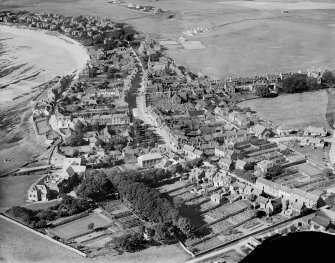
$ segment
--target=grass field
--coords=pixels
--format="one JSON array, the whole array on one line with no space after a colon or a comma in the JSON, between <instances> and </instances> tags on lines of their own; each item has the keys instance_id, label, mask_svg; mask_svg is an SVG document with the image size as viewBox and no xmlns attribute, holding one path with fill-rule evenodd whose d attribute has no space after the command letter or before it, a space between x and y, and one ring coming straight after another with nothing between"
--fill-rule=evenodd
<instances>
[{"instance_id":1,"label":"grass field","mask_svg":"<svg viewBox=\"0 0 335 263\"><path fill-rule=\"evenodd\" d=\"M94 259L84 258L72 252L30 232L0 218L0 248L1 262L22 263L20 262L33 263L59 263L63 262L72 263L107 263L111 262L124 263L155 263L159 262L170 263L182 263L191 257L183 251L178 245L172 245L157 247L152 247L136 253L125 253L122 255L116 256L108 255Z\"/></svg>"},{"instance_id":2,"label":"grass field","mask_svg":"<svg viewBox=\"0 0 335 263\"><path fill-rule=\"evenodd\" d=\"M249 107L257 112L258 116L262 118L270 121L275 124L280 125L284 123L289 126L300 128L305 127L309 125L322 126L326 128L329 128L326 116L326 111L328 99L326 90L321 90L317 91L304 93L279 95L277 98L262 98L243 102L238 105L242 107Z\"/></svg>"},{"instance_id":3,"label":"grass field","mask_svg":"<svg viewBox=\"0 0 335 263\"><path fill-rule=\"evenodd\" d=\"M208 31L199 36L191 37L195 41L200 41L207 49L194 50L178 49L173 48L167 52L178 62L197 72L200 70L204 73L220 78L232 75L256 74L268 72L273 73L283 71L295 71L312 66L323 66L333 68L334 64L333 59L335 52L335 34L334 30L335 19L333 11L335 7L333 2L324 3L300 1L289 3L285 1L266 2L262 1L236 1L194 0L182 1L176 0L150 1L150 4L171 11L160 15L143 14L116 5L108 4L106 0L97 0L93 1L85 0L68 1L60 0L8 0L0 4L4 9L22 5L26 9L34 11L49 11L71 15L96 15L110 18L131 24L138 30L156 38L166 40L176 40L186 30L197 27L208 28ZM147 4L148 0L133 0L132 3ZM287 9L290 13L280 13Z\"/></svg>"},{"instance_id":4,"label":"grass field","mask_svg":"<svg viewBox=\"0 0 335 263\"><path fill-rule=\"evenodd\" d=\"M13 176L2 178L0 178L0 208L8 208L14 205L26 205L26 197L28 188L38 179L42 176L40 175L24 175L22 176Z\"/></svg>"},{"instance_id":5,"label":"grass field","mask_svg":"<svg viewBox=\"0 0 335 263\"><path fill-rule=\"evenodd\" d=\"M79 219L52 229L51 232L64 239L70 239L70 238L84 234L90 231L88 228L88 224L93 223L94 223L94 228L103 227L107 226L112 222L107 217L97 214L91 214L91 215Z\"/></svg>"}]
</instances>

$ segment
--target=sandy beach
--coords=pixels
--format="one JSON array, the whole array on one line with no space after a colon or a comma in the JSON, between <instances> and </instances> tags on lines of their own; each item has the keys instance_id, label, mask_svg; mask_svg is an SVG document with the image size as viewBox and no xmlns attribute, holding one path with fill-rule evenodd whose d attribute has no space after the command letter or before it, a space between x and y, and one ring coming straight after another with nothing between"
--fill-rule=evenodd
<instances>
[{"instance_id":1,"label":"sandy beach","mask_svg":"<svg viewBox=\"0 0 335 263\"><path fill-rule=\"evenodd\" d=\"M89 55L87 49L79 43L65 36L55 32L51 32L1 25L0 28L0 43L1 47L0 66L0 73L7 69L15 68L15 70L8 70L0 78L0 137L2 138L0 142L0 175L6 173L17 170L19 167L33 159L38 159L40 155L46 152L43 137L36 137L32 125L32 106L31 101L42 89L37 87L42 84L50 81L56 77L73 73L75 70L78 74L85 66L89 59ZM11 161L4 161L9 158Z\"/></svg>"},{"instance_id":2,"label":"sandy beach","mask_svg":"<svg viewBox=\"0 0 335 263\"><path fill-rule=\"evenodd\" d=\"M0 68L5 69L17 67L17 69L0 79L0 86L6 86L0 90L0 105L7 101L11 101L16 97L29 94L32 88L48 81L59 75L61 76L75 71L79 72L85 67L86 62L90 59L86 48L77 42L63 35L53 32L52 34L47 32L2 25L0 26L1 44L4 52L0 58Z\"/></svg>"}]
</instances>

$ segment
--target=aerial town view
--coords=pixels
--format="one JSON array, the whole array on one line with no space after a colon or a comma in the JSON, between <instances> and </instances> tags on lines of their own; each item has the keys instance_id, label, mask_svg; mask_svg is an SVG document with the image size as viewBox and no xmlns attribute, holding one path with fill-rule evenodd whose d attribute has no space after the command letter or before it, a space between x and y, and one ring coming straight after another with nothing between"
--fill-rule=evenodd
<instances>
[{"instance_id":1,"label":"aerial town view","mask_svg":"<svg viewBox=\"0 0 335 263\"><path fill-rule=\"evenodd\" d=\"M146 263L324 262L333 255L332 246L335 242L335 1L235 0L0 0L0 262Z\"/></svg>"}]
</instances>

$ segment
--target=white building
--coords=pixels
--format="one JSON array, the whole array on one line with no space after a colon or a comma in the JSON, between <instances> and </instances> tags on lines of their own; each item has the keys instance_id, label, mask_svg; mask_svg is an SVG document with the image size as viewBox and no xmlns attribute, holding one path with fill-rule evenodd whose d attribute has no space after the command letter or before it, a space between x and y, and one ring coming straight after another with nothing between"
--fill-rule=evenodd
<instances>
[{"instance_id":1,"label":"white building","mask_svg":"<svg viewBox=\"0 0 335 263\"><path fill-rule=\"evenodd\" d=\"M143 155L142 155L138 157L138 164L143 168L152 167L158 163L163 159L163 156L159 153L151 153Z\"/></svg>"}]
</instances>

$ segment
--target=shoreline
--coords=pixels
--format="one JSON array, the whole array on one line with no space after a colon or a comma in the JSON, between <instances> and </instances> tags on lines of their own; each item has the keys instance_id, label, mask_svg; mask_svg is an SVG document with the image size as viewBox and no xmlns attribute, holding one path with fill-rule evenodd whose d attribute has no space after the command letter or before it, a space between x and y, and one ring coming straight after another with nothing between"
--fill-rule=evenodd
<instances>
[{"instance_id":1,"label":"shoreline","mask_svg":"<svg viewBox=\"0 0 335 263\"><path fill-rule=\"evenodd\" d=\"M6 118L7 125L1 126L0 131L3 135L0 147L0 170L1 178L9 176L21 166L31 162L33 156L43 154L45 146L42 140L36 137L35 131L31 128L30 117L32 113L32 107L36 99L38 100L52 82L60 76L56 73L47 75L43 80L30 82L23 79L28 77L26 76L17 82L24 84L18 87L9 83L11 89L6 87L0 90L0 93L3 98L14 89L14 93L10 94L10 98L0 99L0 112L1 110L0 120ZM79 42L58 32L52 32L49 34L46 30L34 29L25 26L13 25L6 25L0 24L0 32L3 30L18 32L24 35L31 34L31 31L38 32L38 36L46 36L46 40L53 40L57 38L58 43L63 45L69 54L79 46L82 47L76 52L78 56L76 57L74 62L64 75L75 75L74 79L78 78L80 73L85 69L86 65L90 60L89 52L87 48ZM10 163L5 163L3 159L9 155L14 157ZM8 116L13 116L15 115L20 116L19 121L13 117L1 117ZM14 137L19 137L19 141L11 142ZM35 79L35 77L30 76L29 78ZM24 50L24 52L29 52L29 50ZM42 44L38 43L37 46ZM27 87L25 83L28 83Z\"/></svg>"},{"instance_id":2,"label":"shoreline","mask_svg":"<svg viewBox=\"0 0 335 263\"><path fill-rule=\"evenodd\" d=\"M0 24L0 32L14 37L12 39L4 41L4 50L8 49L4 54L2 60L7 60L13 63L5 66L10 67L14 67L18 64L28 64L23 67L1 78L0 81L2 99L0 99L0 108L7 102L12 102L14 98L30 92L36 87L44 84L58 76L70 74L76 71L76 78L90 60L88 49L79 42L69 37L58 32L50 32L46 30L31 28L24 25ZM18 59L15 57L12 62L14 52Z\"/></svg>"}]
</instances>

